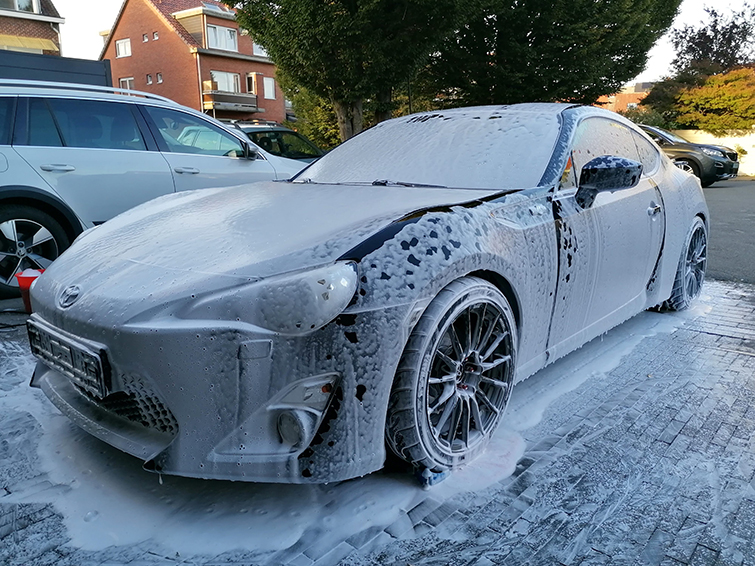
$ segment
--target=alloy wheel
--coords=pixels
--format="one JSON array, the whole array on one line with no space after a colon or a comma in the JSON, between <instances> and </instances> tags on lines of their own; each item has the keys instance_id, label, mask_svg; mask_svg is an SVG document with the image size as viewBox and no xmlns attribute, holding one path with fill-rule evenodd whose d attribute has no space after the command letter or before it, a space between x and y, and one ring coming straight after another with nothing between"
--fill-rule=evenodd
<instances>
[{"instance_id":1,"label":"alloy wheel","mask_svg":"<svg viewBox=\"0 0 755 566\"><path fill-rule=\"evenodd\" d=\"M470 305L446 326L440 339L437 343L427 382L427 418L438 446L447 453L466 452L480 442L486 440L495 428L509 398L513 381L511 336L504 316L494 303L484 302Z\"/></svg>"},{"instance_id":2,"label":"alloy wheel","mask_svg":"<svg viewBox=\"0 0 755 566\"><path fill-rule=\"evenodd\" d=\"M13 287L19 286L14 275L28 268L35 269L46 269L59 254L58 245L49 229L37 222L29 219L13 219L0 223L0 283Z\"/></svg>"}]
</instances>

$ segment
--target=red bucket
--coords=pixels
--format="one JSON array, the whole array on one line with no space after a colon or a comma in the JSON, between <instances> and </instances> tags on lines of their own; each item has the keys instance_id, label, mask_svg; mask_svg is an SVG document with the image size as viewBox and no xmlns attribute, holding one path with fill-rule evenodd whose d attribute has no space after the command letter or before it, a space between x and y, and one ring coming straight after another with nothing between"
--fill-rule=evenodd
<instances>
[{"instance_id":1,"label":"red bucket","mask_svg":"<svg viewBox=\"0 0 755 566\"><path fill-rule=\"evenodd\" d=\"M27 313L31 314L32 310L30 299L30 289L32 282L44 272L44 269L34 270L36 269L25 269L23 272L14 274L18 281L19 287L24 304L25 310Z\"/></svg>"}]
</instances>

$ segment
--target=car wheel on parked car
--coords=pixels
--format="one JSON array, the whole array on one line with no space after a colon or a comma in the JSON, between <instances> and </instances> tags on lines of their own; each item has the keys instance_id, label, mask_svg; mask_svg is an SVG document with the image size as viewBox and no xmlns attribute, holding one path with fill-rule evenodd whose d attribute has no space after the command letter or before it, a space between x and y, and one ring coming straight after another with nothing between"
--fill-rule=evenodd
<instances>
[{"instance_id":1,"label":"car wheel on parked car","mask_svg":"<svg viewBox=\"0 0 755 566\"><path fill-rule=\"evenodd\" d=\"M685 159L674 159L674 164L679 168L686 172L690 173L700 178L700 172L698 167L691 160Z\"/></svg>"},{"instance_id":2,"label":"car wheel on parked car","mask_svg":"<svg viewBox=\"0 0 755 566\"><path fill-rule=\"evenodd\" d=\"M700 295L705 275L707 263L707 231L704 223L699 216L696 217L688 234L679 263L671 296L667 302L667 306L673 310L683 310L688 308L693 300Z\"/></svg>"},{"instance_id":3,"label":"car wheel on parked car","mask_svg":"<svg viewBox=\"0 0 755 566\"><path fill-rule=\"evenodd\" d=\"M477 277L465 277L446 286L430 304L411 333L400 361L390 400L387 421L387 440L394 452L411 464L437 472L455 468L474 458L484 449L496 429L505 409L513 386L516 346L515 321L508 301L496 287Z\"/></svg>"},{"instance_id":4,"label":"car wheel on parked car","mask_svg":"<svg viewBox=\"0 0 755 566\"><path fill-rule=\"evenodd\" d=\"M70 243L65 231L55 219L43 211L23 205L0 206L0 297L4 298L18 296L18 283L14 275L28 268L35 269L44 269L66 249Z\"/></svg>"}]
</instances>

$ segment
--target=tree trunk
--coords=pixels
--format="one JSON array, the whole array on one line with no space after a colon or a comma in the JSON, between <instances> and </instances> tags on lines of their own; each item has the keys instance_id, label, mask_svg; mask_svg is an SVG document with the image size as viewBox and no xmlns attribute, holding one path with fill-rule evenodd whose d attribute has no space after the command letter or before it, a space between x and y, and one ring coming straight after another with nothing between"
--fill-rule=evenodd
<instances>
[{"instance_id":1,"label":"tree trunk","mask_svg":"<svg viewBox=\"0 0 755 566\"><path fill-rule=\"evenodd\" d=\"M331 100L337 117L341 142L345 141L362 131L363 127L363 104L361 99L353 101L343 101Z\"/></svg>"},{"instance_id":2,"label":"tree trunk","mask_svg":"<svg viewBox=\"0 0 755 566\"><path fill-rule=\"evenodd\" d=\"M376 97L377 107L375 114L375 118L378 123L392 118L392 91L390 87L388 87L383 90L379 91Z\"/></svg>"}]
</instances>

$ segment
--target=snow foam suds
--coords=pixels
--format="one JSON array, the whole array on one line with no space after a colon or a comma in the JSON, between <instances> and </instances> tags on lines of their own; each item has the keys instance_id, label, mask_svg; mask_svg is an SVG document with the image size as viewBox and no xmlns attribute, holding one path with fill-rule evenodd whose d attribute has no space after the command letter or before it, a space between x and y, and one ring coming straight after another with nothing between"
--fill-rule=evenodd
<instances>
[{"instance_id":1,"label":"snow foam suds","mask_svg":"<svg viewBox=\"0 0 755 566\"><path fill-rule=\"evenodd\" d=\"M678 329L687 318L704 315L711 309L703 296L690 311L680 314L645 312L516 386L508 412L485 454L426 492L407 474L376 474L336 484L319 486L275 485L203 480L154 475L142 470L140 461L116 450L81 431L53 407L40 391L27 387L34 360L22 349L4 352L3 369L7 371L0 394L0 411L27 411L41 424L42 436L37 447L41 476L8 488L11 493L3 498L4 503L51 503L63 518L71 546L89 551L142 544L146 548L169 555L214 555L238 549L263 553L287 549L303 538L334 547L349 537L373 526L381 530L400 520L409 521L406 513L429 497L442 502L467 492L481 491L508 477L527 448L520 432L537 424L550 403L593 377L598 379L610 371L646 337Z\"/></svg>"},{"instance_id":2,"label":"snow foam suds","mask_svg":"<svg viewBox=\"0 0 755 566\"><path fill-rule=\"evenodd\" d=\"M696 306L694 313L659 313L647 311L640 314L589 343L565 358L547 367L531 377L515 386L507 413L502 422L502 427L509 427L517 431L522 431L537 425L550 404L563 395L576 389L591 378L601 378L618 366L623 358L630 353L644 339L660 333L671 333L684 324L686 319L708 312L711 307Z\"/></svg>"},{"instance_id":3,"label":"snow foam suds","mask_svg":"<svg viewBox=\"0 0 755 566\"><path fill-rule=\"evenodd\" d=\"M0 409L29 411L41 425L43 433L37 447L41 476L32 481L13 486L4 503L49 503L62 515L71 546L92 551L143 543L157 551L182 555L215 555L234 549L263 552L287 549L306 534L316 534L320 544L330 544L334 547L351 536L371 527L386 528L428 497L444 500L464 492L480 490L509 476L513 471L524 450L524 442L520 435L510 430L499 430L486 453L471 465L455 473L441 485L425 492L409 474L375 474L338 484L318 486L298 486L198 480L168 476L160 477L142 470L140 461L120 452L83 432L49 404L41 392L26 386L25 377L30 374L33 362L28 354L16 351L18 363L11 369L25 378L0 399Z\"/></svg>"},{"instance_id":4,"label":"snow foam suds","mask_svg":"<svg viewBox=\"0 0 755 566\"><path fill-rule=\"evenodd\" d=\"M501 426L497 431L484 453L468 465L454 472L444 481L432 490L432 495L435 499L439 496L449 498L455 495L469 491L480 491L510 476L515 470L517 464L525 452L526 444L521 435L507 427Z\"/></svg>"}]
</instances>

